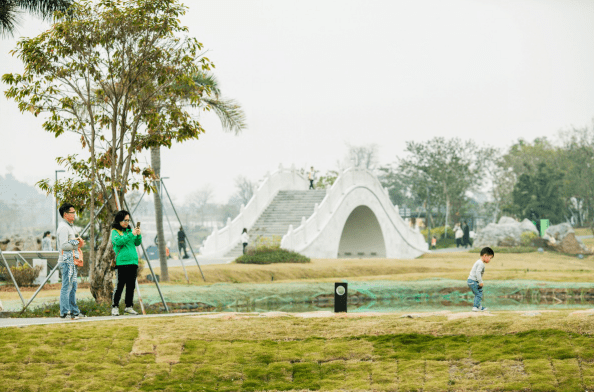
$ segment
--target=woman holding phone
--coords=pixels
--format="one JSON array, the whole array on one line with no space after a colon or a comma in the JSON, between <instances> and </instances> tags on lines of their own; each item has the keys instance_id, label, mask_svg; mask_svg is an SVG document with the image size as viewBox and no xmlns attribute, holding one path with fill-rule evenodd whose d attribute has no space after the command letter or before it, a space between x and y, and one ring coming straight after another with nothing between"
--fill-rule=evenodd
<instances>
[{"instance_id":1,"label":"woman holding phone","mask_svg":"<svg viewBox=\"0 0 594 392\"><path fill-rule=\"evenodd\" d=\"M119 316L119 303L124 286L126 286L125 303L125 308L124 313L134 315L138 314L133 308L133 299L138 267L138 255L135 247L140 245L142 241L141 233L139 225L133 229L130 228L130 216L129 212L122 210L116 214L112 225L111 240L116 257L116 267L117 271L116 280L116 286L113 295L113 299L111 316Z\"/></svg>"}]
</instances>

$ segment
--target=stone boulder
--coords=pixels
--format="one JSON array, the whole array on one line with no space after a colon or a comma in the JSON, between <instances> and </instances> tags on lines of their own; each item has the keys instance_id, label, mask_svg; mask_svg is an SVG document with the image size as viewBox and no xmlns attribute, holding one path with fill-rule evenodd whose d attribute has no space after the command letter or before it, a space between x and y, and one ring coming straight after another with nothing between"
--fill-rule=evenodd
<instances>
[{"instance_id":1,"label":"stone boulder","mask_svg":"<svg viewBox=\"0 0 594 392\"><path fill-rule=\"evenodd\" d=\"M546 231L543 239L547 240L547 245L560 252L571 254L591 254L592 252L582 241L576 238L574 228L568 223L563 223L558 225L550 226Z\"/></svg>"},{"instance_id":2,"label":"stone boulder","mask_svg":"<svg viewBox=\"0 0 594 392\"><path fill-rule=\"evenodd\" d=\"M0 240L0 250L5 251L30 251L41 250L41 237L36 238L32 236L21 237L20 235L16 235L9 238L4 239Z\"/></svg>"},{"instance_id":3,"label":"stone boulder","mask_svg":"<svg viewBox=\"0 0 594 392\"><path fill-rule=\"evenodd\" d=\"M523 220L522 222L518 222L514 219L510 217L501 217L498 223L490 223L484 228L478 231L475 236L473 246L477 248L482 248L488 246L492 247L499 246L518 246L522 244L522 234L526 232L538 233L537 229L533 223L527 219Z\"/></svg>"}]
</instances>

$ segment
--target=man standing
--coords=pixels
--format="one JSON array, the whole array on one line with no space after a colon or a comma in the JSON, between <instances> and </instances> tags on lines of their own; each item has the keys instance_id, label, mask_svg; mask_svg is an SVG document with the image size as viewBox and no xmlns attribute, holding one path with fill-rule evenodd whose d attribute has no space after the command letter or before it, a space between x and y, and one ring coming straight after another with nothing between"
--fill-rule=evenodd
<instances>
[{"instance_id":1,"label":"man standing","mask_svg":"<svg viewBox=\"0 0 594 392\"><path fill-rule=\"evenodd\" d=\"M464 248L470 247L471 246L470 241L470 231L469 226L466 221L464 222L463 223L463 242Z\"/></svg>"},{"instance_id":2,"label":"man standing","mask_svg":"<svg viewBox=\"0 0 594 392\"><path fill-rule=\"evenodd\" d=\"M181 226L177 234L178 240L178 244L179 254L181 258L181 254L183 248L184 255L184 259L190 258L189 257L186 250L186 236L183 230L183 226L182 228Z\"/></svg>"},{"instance_id":3,"label":"man standing","mask_svg":"<svg viewBox=\"0 0 594 392\"><path fill-rule=\"evenodd\" d=\"M76 212L73 205L65 202L59 209L59 213L62 218L59 224L57 232L58 246L59 255L58 262L61 266L62 278L62 284L60 296L60 318L70 317L73 319L79 319L80 311L76 303L77 277L77 268L74 264L74 257L81 257L78 254L78 249L84 247L84 241L76 235L73 225L76 216Z\"/></svg>"}]
</instances>

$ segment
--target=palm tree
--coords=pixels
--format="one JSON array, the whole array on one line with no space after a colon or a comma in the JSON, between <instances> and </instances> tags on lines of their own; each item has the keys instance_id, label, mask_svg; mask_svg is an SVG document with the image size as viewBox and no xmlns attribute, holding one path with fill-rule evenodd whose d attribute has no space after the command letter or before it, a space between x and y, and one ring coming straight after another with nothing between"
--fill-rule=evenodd
<instances>
[{"instance_id":1,"label":"palm tree","mask_svg":"<svg viewBox=\"0 0 594 392\"><path fill-rule=\"evenodd\" d=\"M55 11L65 11L72 4L72 0L2 0L0 3L0 36L13 36L16 28L20 20L20 14L24 11L35 15L45 19L49 19Z\"/></svg>"},{"instance_id":2,"label":"palm tree","mask_svg":"<svg viewBox=\"0 0 594 392\"><path fill-rule=\"evenodd\" d=\"M237 134L246 128L245 115L238 103L233 100L229 100L222 99L217 79L213 75L202 73L193 77L196 87L205 89L207 98L203 98L203 108L207 110L213 110L220 120L222 127L225 132L233 132ZM169 281L167 265L163 219L162 203L159 184L157 184L157 192L154 192L154 205L156 218L157 238L158 242L161 276L162 281ZM160 168L161 164L160 151L160 147L151 148L151 166L157 178L160 178Z\"/></svg>"}]
</instances>

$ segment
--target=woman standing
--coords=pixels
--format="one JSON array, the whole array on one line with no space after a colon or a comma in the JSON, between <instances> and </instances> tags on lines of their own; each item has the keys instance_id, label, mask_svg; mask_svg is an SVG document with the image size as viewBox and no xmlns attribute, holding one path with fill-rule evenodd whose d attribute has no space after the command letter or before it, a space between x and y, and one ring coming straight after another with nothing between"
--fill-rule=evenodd
<instances>
[{"instance_id":1,"label":"woman standing","mask_svg":"<svg viewBox=\"0 0 594 392\"><path fill-rule=\"evenodd\" d=\"M249 236L245 227L241 235L241 240L243 244L243 253L245 256L247 247L248 246Z\"/></svg>"},{"instance_id":2,"label":"woman standing","mask_svg":"<svg viewBox=\"0 0 594 392\"><path fill-rule=\"evenodd\" d=\"M114 291L111 316L119 316L119 303L124 286L126 286L125 303L125 308L124 313L134 315L139 314L132 308L133 302L134 290L136 282L138 266L138 255L135 247L141 244L142 240L140 228L129 229L130 217L127 211L123 210L116 213L112 227L111 239L116 257L116 266L117 272L116 287Z\"/></svg>"}]
</instances>

